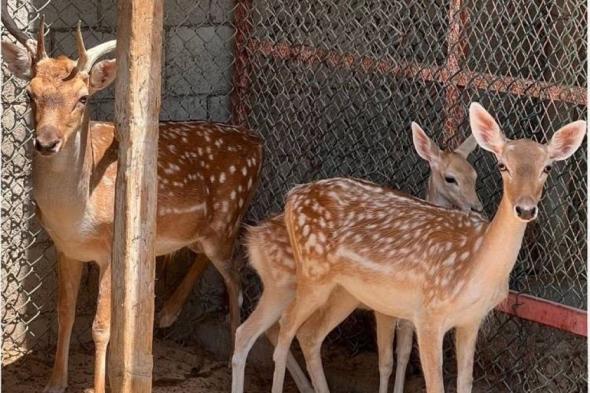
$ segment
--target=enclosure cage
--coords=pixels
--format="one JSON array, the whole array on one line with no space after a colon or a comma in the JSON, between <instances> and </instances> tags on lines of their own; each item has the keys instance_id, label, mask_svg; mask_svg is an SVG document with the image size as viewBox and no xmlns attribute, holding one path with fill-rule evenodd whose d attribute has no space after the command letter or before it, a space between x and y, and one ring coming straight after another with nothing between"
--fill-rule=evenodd
<instances>
[{"instance_id":1,"label":"enclosure cage","mask_svg":"<svg viewBox=\"0 0 590 393\"><path fill-rule=\"evenodd\" d=\"M455 147L470 133L467 116L469 102L478 101L496 117L508 138L528 137L544 143L563 124L586 117L587 58L586 53L586 0L349 0L273 0L171 0L165 2L161 120L205 119L248 126L263 138L265 147L263 177L245 222L254 223L281 210L285 193L294 185L325 177L353 176L388 185L419 196L424 196L428 166L413 151L409 122L417 121L440 146ZM40 229L31 197L32 114L23 82L14 77L3 63L2 108L2 360L6 374L26 378L38 371L26 365L41 358L44 365L51 359L56 337L56 303L55 252L48 236ZM585 144L569 161L556 165L546 185L539 219L528 228L521 253L510 280L510 289L545 301L538 302L585 318L587 285L586 248L587 208L587 150ZM482 328L477 347L474 375L476 392L583 392L587 384L586 332L567 328L557 329L494 310ZM38 29L39 15L45 14L48 25L46 41L50 55L76 56L73 31L79 18L88 47L115 37L117 5L115 0L9 0L3 3L22 29L32 34ZM174 327L157 334L159 340L199 343L215 351L198 325L210 319L223 321L226 312L221 281L212 270L203 277ZM351 359L374 351L374 335L368 315L357 312L332 333L325 345L331 356ZM492 155L477 149L470 159L479 174L477 189L488 216L493 216L501 193L501 180ZM79 303L73 343L87 348L96 292L96 273L89 264ZM237 253L244 289L243 319L252 310L261 291L257 276L248 268L241 248ZM92 98L92 119L113 120L113 87ZM158 299L178 282L164 273L159 275ZM445 378L452 387L454 351L445 351ZM377 362L369 366L377 379ZM410 371L419 376L419 364ZM184 254L174 257L182 265ZM363 386L349 391L364 392Z\"/></svg>"}]
</instances>

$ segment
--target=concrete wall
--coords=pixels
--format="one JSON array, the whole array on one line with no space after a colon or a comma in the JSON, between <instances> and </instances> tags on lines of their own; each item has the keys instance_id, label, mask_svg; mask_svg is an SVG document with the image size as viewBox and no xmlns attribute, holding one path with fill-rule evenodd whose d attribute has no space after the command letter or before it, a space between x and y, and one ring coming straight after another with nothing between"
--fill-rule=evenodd
<instances>
[{"instance_id":1,"label":"concrete wall","mask_svg":"<svg viewBox=\"0 0 590 393\"><path fill-rule=\"evenodd\" d=\"M164 23L165 33L162 89L163 93L161 119L166 120L208 119L215 121L229 121L229 96L231 88L231 75L233 59L233 28L231 24L233 9L233 0L173 0L166 2ZM83 0L75 1L53 0L41 10L46 14L46 21L51 24L49 39L50 49L54 55L63 54L76 57L73 32L78 19L82 20L83 32L87 47L115 37L116 25L116 0ZM113 87L97 96L94 101L98 106L95 113L98 117L110 119L113 115ZM37 8L43 6L45 0L35 0Z\"/></svg>"}]
</instances>

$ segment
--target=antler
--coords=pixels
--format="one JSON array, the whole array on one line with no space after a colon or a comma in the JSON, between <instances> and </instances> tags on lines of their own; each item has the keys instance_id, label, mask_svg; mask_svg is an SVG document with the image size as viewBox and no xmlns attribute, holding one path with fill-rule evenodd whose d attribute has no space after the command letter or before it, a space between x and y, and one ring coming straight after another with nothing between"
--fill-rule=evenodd
<instances>
[{"instance_id":1,"label":"antler","mask_svg":"<svg viewBox=\"0 0 590 393\"><path fill-rule=\"evenodd\" d=\"M78 20L76 35L76 42L79 56L76 67L79 72L89 72L92 67L97 60L104 55L112 51L116 48L116 40L112 40L98 45L86 51L81 31L81 22Z\"/></svg>"},{"instance_id":2,"label":"antler","mask_svg":"<svg viewBox=\"0 0 590 393\"><path fill-rule=\"evenodd\" d=\"M33 57L35 56L37 42L25 33L18 28L15 22L12 17L8 15L7 1L3 0L2 3L1 19L2 23L8 32L30 52Z\"/></svg>"},{"instance_id":3,"label":"antler","mask_svg":"<svg viewBox=\"0 0 590 393\"><path fill-rule=\"evenodd\" d=\"M45 48L45 16L41 14L40 20L40 24L38 34L37 42L36 57L35 62L38 62L43 59L47 57L47 54Z\"/></svg>"},{"instance_id":4,"label":"antler","mask_svg":"<svg viewBox=\"0 0 590 393\"><path fill-rule=\"evenodd\" d=\"M467 158L472 151L477 147L477 142L473 136L474 135L470 135L461 145L454 150L455 152L461 155L465 158Z\"/></svg>"}]
</instances>

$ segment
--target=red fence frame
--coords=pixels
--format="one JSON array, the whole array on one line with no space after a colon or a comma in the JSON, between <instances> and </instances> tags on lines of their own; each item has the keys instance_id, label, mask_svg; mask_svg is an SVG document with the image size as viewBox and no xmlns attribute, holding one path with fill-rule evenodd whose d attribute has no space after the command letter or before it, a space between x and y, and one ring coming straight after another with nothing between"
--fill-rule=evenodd
<instances>
[{"instance_id":1,"label":"red fence frame","mask_svg":"<svg viewBox=\"0 0 590 393\"><path fill-rule=\"evenodd\" d=\"M462 0L451 0L449 11L449 31L447 37L448 56L445 65L441 67L432 67L413 62L402 64L370 57L321 49L302 45L293 45L249 38L252 26L249 18L253 0L237 0L234 20L236 31L234 72L233 76L234 86L231 97L232 111L232 121L236 124L245 124L250 109L242 98L247 94L250 80L249 53L285 60L289 60L311 65L323 63L337 69L351 69L435 82L441 83L447 88L444 107L446 115L444 131L446 137L452 136L462 122L464 114L459 103L461 89L468 86L483 90L569 103L586 106L587 102L586 89L581 87L560 85L523 78L516 78L460 69L468 49L461 41L468 22L468 14L466 9L462 9ZM506 301L499 305L496 309L505 313L581 336L587 337L587 311L575 308L530 295L510 291Z\"/></svg>"},{"instance_id":2,"label":"red fence frame","mask_svg":"<svg viewBox=\"0 0 590 393\"><path fill-rule=\"evenodd\" d=\"M506 300L496 307L496 309L505 313L516 316L520 318L538 323L574 334L587 337L587 311L567 306L559 303L514 291L510 291Z\"/></svg>"}]
</instances>

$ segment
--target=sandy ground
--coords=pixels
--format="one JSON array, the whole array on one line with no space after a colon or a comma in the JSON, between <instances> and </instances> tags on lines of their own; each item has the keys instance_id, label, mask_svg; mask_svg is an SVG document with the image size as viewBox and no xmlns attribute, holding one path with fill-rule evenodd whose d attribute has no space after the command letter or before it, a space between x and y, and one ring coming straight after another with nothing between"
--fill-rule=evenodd
<instances>
[{"instance_id":1,"label":"sandy ground","mask_svg":"<svg viewBox=\"0 0 590 393\"><path fill-rule=\"evenodd\" d=\"M231 383L231 372L226 361L215 359L212 354L195 347L183 347L171 341L159 341L154 344L155 359L154 393L226 393L230 391ZM378 373L375 353L365 353L344 359L344 353L334 352L325 355L326 373L333 392L344 393L361 393L376 392L378 388ZM50 373L51 362L45 354L31 354L3 368L2 377L2 391L13 393L36 393L41 391ZM92 393L93 356L92 351L78 347L72 349L70 361L70 384L67 393ZM247 370L245 391L251 393L269 392L272 375L271 361L262 362L252 361L248 363ZM406 385L406 393L422 392L422 377L410 375ZM297 389L291 379L287 376L284 393L296 393Z\"/></svg>"},{"instance_id":2,"label":"sandy ground","mask_svg":"<svg viewBox=\"0 0 590 393\"><path fill-rule=\"evenodd\" d=\"M228 393L231 389L231 372L227 361L216 358L213 354L195 346L185 347L168 340L156 340L154 347L154 393ZM344 349L336 348L324 352L323 357L327 377L332 393L373 393L378 391L379 381L377 363L377 355L373 352L365 352L352 356ZM50 373L51 361L47 354L35 353L24 357L2 369L2 387L4 392L17 393L40 393ZM72 349L70 361L70 385L66 393L92 393L93 361L93 352L88 348L77 347ZM272 379L272 361L267 350L262 360L260 353L248 362L246 372L246 381L245 392L250 393L262 393L269 392ZM410 364L406 378L405 393L421 393L425 391L422 377L418 368ZM291 379L287 375L284 393L298 393L297 389ZM447 383L447 391L454 392L454 383ZM393 389L394 375L391 376L389 392ZM485 392L474 385L474 393ZM301 354L296 352L301 364Z\"/></svg>"},{"instance_id":3,"label":"sandy ground","mask_svg":"<svg viewBox=\"0 0 590 393\"><path fill-rule=\"evenodd\" d=\"M170 341L157 341L154 346L155 359L154 364L154 393L225 393L230 391L231 383L231 372L228 367L228 362L214 359L212 355L197 348L185 348ZM31 354L3 368L2 377L2 385L3 391L13 393L36 393L41 391L50 373L51 362L42 354ZM93 359L92 352L79 347L72 349L70 361L69 384L68 393L92 393ZM253 366L249 365L246 378L246 392L264 392L270 390L270 374L261 372ZM287 380L285 393L293 393L297 392L292 381Z\"/></svg>"}]
</instances>

